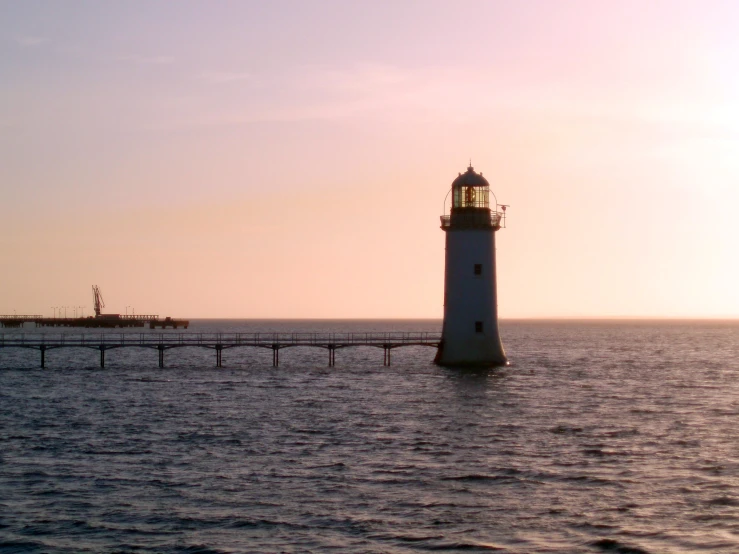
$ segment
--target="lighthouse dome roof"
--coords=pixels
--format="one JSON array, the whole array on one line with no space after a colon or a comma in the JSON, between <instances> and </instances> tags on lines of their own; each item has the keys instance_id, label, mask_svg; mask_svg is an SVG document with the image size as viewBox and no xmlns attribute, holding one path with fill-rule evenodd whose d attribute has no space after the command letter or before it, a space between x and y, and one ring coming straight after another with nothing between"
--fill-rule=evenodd
<instances>
[{"instance_id":1,"label":"lighthouse dome roof","mask_svg":"<svg viewBox=\"0 0 739 554\"><path fill-rule=\"evenodd\" d=\"M481 173L476 173L471 165L470 165L465 173L460 173L458 177L453 181L452 186L455 187L467 187L471 186L480 187L489 187L489 182L485 179Z\"/></svg>"}]
</instances>

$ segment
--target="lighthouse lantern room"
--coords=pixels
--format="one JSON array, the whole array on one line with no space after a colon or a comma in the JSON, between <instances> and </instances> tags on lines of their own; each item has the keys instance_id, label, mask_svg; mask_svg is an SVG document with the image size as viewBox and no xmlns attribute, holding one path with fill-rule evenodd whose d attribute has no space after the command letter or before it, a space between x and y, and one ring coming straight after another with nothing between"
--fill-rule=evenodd
<instances>
[{"instance_id":1,"label":"lighthouse lantern room","mask_svg":"<svg viewBox=\"0 0 739 554\"><path fill-rule=\"evenodd\" d=\"M499 334L497 315L495 233L505 225L505 205L499 205L486 179L470 165L465 173L459 175L453 182L451 188L451 207L448 214L441 215L441 227L446 234L444 307L444 317L441 343L435 360L438 364L448 366L478 366L485 367L505 365L507 360ZM493 200L492 209L490 202L491 196Z\"/></svg>"}]
</instances>

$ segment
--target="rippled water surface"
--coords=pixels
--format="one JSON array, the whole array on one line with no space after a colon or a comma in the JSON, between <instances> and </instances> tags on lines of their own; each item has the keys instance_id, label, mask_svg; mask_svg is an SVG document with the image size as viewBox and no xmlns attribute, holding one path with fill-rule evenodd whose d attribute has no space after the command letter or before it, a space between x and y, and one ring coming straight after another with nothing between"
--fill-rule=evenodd
<instances>
[{"instance_id":1,"label":"rippled water surface","mask_svg":"<svg viewBox=\"0 0 739 554\"><path fill-rule=\"evenodd\" d=\"M284 552L373 552L462 551L605 553L739 552L739 322L514 322L500 324L511 367L481 372L463 372L435 367L431 347L411 347L393 351L393 366L383 367L381 349L359 348L336 351L337 367L328 368L325 350L301 348L283 350L279 368L271 368L271 351L240 349L223 351L224 368L216 369L214 351L185 348L167 352L166 369L158 368L156 351L133 349L109 350L103 370L94 351L64 349L47 352L47 370L38 369L38 352L0 348L0 553L114 552L153 553ZM188 332L275 330L316 331L439 330L440 322L210 322L195 322Z\"/></svg>"}]
</instances>

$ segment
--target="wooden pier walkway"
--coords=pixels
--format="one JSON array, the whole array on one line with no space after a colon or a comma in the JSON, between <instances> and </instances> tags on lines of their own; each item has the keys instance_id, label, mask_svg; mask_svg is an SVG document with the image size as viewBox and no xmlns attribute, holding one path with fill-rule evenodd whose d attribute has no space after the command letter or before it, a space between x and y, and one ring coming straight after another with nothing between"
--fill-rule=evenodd
<instances>
[{"instance_id":1,"label":"wooden pier walkway","mask_svg":"<svg viewBox=\"0 0 739 554\"><path fill-rule=\"evenodd\" d=\"M366 346L382 348L384 352L383 365L389 366L393 349L405 346L426 346L438 348L441 342L441 333L423 332L398 332L376 333L228 333L214 334L192 333L102 333L54 335L48 334L0 334L0 350L8 348L21 348L39 350L41 367L45 368L45 353L49 350L61 348L86 348L100 351L100 366L105 368L105 351L118 348L147 348L157 350L159 354L159 367L164 367L164 354L167 350L184 347L198 347L215 350L216 355L216 367L222 367L222 350L240 347L253 347L271 349L273 354L273 366L279 366L279 350L291 347L315 347L327 350L329 355L328 366L334 366L336 350L349 347Z\"/></svg>"}]
</instances>

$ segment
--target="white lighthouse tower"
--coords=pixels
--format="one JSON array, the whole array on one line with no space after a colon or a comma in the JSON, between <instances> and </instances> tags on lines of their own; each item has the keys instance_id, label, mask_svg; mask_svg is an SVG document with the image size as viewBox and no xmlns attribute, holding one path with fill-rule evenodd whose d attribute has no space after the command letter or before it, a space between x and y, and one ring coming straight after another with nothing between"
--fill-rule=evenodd
<instances>
[{"instance_id":1,"label":"white lighthouse tower","mask_svg":"<svg viewBox=\"0 0 739 554\"><path fill-rule=\"evenodd\" d=\"M451 191L452 199L450 213L441 216L441 227L446 233L444 309L442 340L435 360L438 364L448 366L470 366L487 367L505 365L507 360L499 334L497 313L495 234L505 222L505 206L501 205L502 212L498 210L497 200L490 190L488 181L470 165L465 174L461 174L452 182ZM494 201L491 210L490 199L491 195Z\"/></svg>"}]
</instances>

